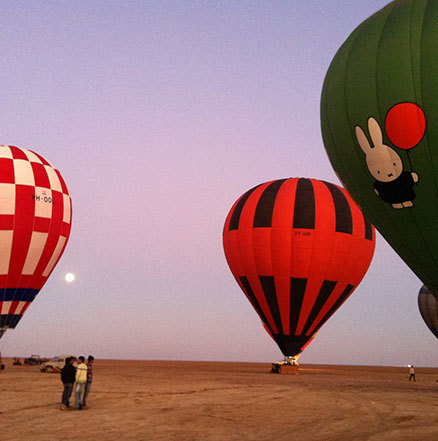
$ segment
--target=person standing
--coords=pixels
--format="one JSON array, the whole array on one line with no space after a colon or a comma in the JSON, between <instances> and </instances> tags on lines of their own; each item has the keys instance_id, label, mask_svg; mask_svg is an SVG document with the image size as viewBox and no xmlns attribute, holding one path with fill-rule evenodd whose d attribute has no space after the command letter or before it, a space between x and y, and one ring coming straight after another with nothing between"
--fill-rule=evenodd
<instances>
[{"instance_id":1,"label":"person standing","mask_svg":"<svg viewBox=\"0 0 438 441\"><path fill-rule=\"evenodd\" d=\"M88 356L87 369L87 379L84 392L83 403L83 408L87 408L87 404L86 401L89 393L91 389L91 385L93 380L93 369L94 357L91 355Z\"/></svg>"},{"instance_id":2,"label":"person standing","mask_svg":"<svg viewBox=\"0 0 438 441\"><path fill-rule=\"evenodd\" d=\"M416 381L415 374L415 370L413 365L410 365L410 373L409 380L410 382L412 378L415 383Z\"/></svg>"},{"instance_id":3,"label":"person standing","mask_svg":"<svg viewBox=\"0 0 438 441\"><path fill-rule=\"evenodd\" d=\"M82 411L83 405L83 401L85 389L87 378L87 366L84 362L85 360L84 356L79 356L79 363L76 370L76 376L75 381L76 379L75 394L75 408Z\"/></svg>"},{"instance_id":4,"label":"person standing","mask_svg":"<svg viewBox=\"0 0 438 441\"><path fill-rule=\"evenodd\" d=\"M73 357L67 357L65 361L65 365L61 370L61 380L64 386L63 395L62 393L61 410L68 409L70 406L69 401L72 393L76 375L76 369L73 365L75 358Z\"/></svg>"}]
</instances>

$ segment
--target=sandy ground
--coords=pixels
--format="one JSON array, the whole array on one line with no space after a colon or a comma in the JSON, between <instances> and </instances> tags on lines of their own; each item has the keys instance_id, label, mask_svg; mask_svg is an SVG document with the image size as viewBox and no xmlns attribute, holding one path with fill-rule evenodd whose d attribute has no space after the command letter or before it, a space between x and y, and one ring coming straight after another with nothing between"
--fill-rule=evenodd
<instances>
[{"instance_id":1,"label":"sandy ground","mask_svg":"<svg viewBox=\"0 0 438 441\"><path fill-rule=\"evenodd\" d=\"M80 411L60 411L59 406L62 389L59 374L40 373L38 367L12 366L12 360L6 360L6 368L0 375L0 441L56 441L78 439L86 441L135 440L198 441L312 440L331 441L362 440L376 441L395 440L436 441L438 437L438 369L416 369L417 383L408 382L409 373L407 368L300 365L300 375L281 375L269 374L269 364L131 361L96 360L94 367L94 383L89 399L89 409Z\"/></svg>"}]
</instances>

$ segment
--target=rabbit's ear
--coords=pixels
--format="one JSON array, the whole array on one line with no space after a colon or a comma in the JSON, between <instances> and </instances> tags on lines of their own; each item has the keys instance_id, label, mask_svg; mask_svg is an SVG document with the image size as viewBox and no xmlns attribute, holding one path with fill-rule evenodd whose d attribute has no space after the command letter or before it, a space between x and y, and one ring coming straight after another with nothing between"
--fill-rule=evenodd
<instances>
[{"instance_id":1,"label":"rabbit's ear","mask_svg":"<svg viewBox=\"0 0 438 441\"><path fill-rule=\"evenodd\" d=\"M373 142L374 146L382 145L383 143L383 139L382 132L380 128L379 124L374 118L370 117L368 121L368 127L372 142Z\"/></svg>"},{"instance_id":2,"label":"rabbit's ear","mask_svg":"<svg viewBox=\"0 0 438 441\"><path fill-rule=\"evenodd\" d=\"M361 128L360 126L355 126L355 129L356 137L361 148L364 153L367 154L371 147L367 138L364 132Z\"/></svg>"}]
</instances>

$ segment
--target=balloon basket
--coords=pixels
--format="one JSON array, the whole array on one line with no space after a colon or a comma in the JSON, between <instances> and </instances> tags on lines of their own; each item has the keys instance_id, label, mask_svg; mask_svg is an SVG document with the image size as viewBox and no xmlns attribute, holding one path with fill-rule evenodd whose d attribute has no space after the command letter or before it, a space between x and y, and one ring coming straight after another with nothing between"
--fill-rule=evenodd
<instances>
[{"instance_id":1,"label":"balloon basket","mask_svg":"<svg viewBox=\"0 0 438 441\"><path fill-rule=\"evenodd\" d=\"M290 365L286 364L281 366L281 374L292 375L299 375L299 369L298 365Z\"/></svg>"},{"instance_id":2,"label":"balloon basket","mask_svg":"<svg viewBox=\"0 0 438 441\"><path fill-rule=\"evenodd\" d=\"M271 363L271 373L279 374L294 375L299 375L299 371L298 364L289 364L281 362Z\"/></svg>"}]
</instances>

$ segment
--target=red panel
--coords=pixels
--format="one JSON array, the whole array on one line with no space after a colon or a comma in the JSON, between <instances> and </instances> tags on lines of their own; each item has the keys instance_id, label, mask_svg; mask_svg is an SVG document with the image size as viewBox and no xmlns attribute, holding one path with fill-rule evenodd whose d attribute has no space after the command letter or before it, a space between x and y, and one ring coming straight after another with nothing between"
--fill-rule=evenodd
<instances>
[{"instance_id":1,"label":"red panel","mask_svg":"<svg viewBox=\"0 0 438 441\"><path fill-rule=\"evenodd\" d=\"M306 236L306 230L293 231L302 233L298 236L294 236L294 246L297 241L297 248L294 253L299 253L301 249L305 249L307 261L305 266L304 262L300 262L301 270L300 274L293 277L303 277L308 279L305 295L296 331L298 336L301 334L318 295L320 289L324 280L331 280L327 276L327 271L332 255L336 222L333 199L327 186L323 183L316 180L312 180L315 196L315 230L308 236Z\"/></svg>"},{"instance_id":2,"label":"red panel","mask_svg":"<svg viewBox=\"0 0 438 441\"><path fill-rule=\"evenodd\" d=\"M0 183L15 183L13 160L12 159L4 158L0 158Z\"/></svg>"},{"instance_id":3,"label":"red panel","mask_svg":"<svg viewBox=\"0 0 438 441\"><path fill-rule=\"evenodd\" d=\"M69 223L63 222L61 228L61 230L60 235L67 238L69 237L71 229L71 224Z\"/></svg>"},{"instance_id":4,"label":"red panel","mask_svg":"<svg viewBox=\"0 0 438 441\"><path fill-rule=\"evenodd\" d=\"M233 212L240 199L240 197L234 204L231 209L226 219L224 227L223 237L223 241L224 253L229 266L231 271L236 279L237 281L239 276L244 276L244 270L241 264L241 260L240 251L238 247L238 231L236 230L229 231L229 227L232 215Z\"/></svg>"},{"instance_id":5,"label":"red panel","mask_svg":"<svg viewBox=\"0 0 438 441\"><path fill-rule=\"evenodd\" d=\"M284 331L290 330L290 284L291 270L292 248L292 232L293 218L297 180L295 179L289 179L283 183L279 190L274 208L272 220L271 239L272 275L275 275L275 283L279 308Z\"/></svg>"},{"instance_id":6,"label":"red panel","mask_svg":"<svg viewBox=\"0 0 438 441\"><path fill-rule=\"evenodd\" d=\"M63 198L62 194L56 191L52 191L52 196L53 203L52 210L52 215L48 237L42 254L39 262L35 270L34 274L36 277L40 277L44 271L52 256L56 248L60 234L63 222L62 223L63 213Z\"/></svg>"},{"instance_id":7,"label":"red panel","mask_svg":"<svg viewBox=\"0 0 438 441\"><path fill-rule=\"evenodd\" d=\"M18 306L19 302L17 301L12 301L11 304L11 306L8 313L9 314L13 315Z\"/></svg>"},{"instance_id":8,"label":"red panel","mask_svg":"<svg viewBox=\"0 0 438 441\"><path fill-rule=\"evenodd\" d=\"M35 217L34 223L33 230L37 232L48 232L50 227L51 219L47 218L37 217Z\"/></svg>"},{"instance_id":9,"label":"red panel","mask_svg":"<svg viewBox=\"0 0 438 441\"><path fill-rule=\"evenodd\" d=\"M338 299L343 292L347 285L348 284L338 283L325 304L321 311L315 319L313 323L308 330L306 334L308 336L312 335L315 329L320 323L322 321L328 319L327 315L331 308ZM350 294L354 291L354 288Z\"/></svg>"},{"instance_id":10,"label":"red panel","mask_svg":"<svg viewBox=\"0 0 438 441\"><path fill-rule=\"evenodd\" d=\"M69 193L67 187L63 178L58 170L55 170L58 177L61 183L62 191L63 193L68 195Z\"/></svg>"},{"instance_id":11,"label":"red panel","mask_svg":"<svg viewBox=\"0 0 438 441\"><path fill-rule=\"evenodd\" d=\"M50 188L50 183L48 175L45 168L42 164L31 162L32 168L34 173L35 181L35 186L38 187Z\"/></svg>"},{"instance_id":12,"label":"red panel","mask_svg":"<svg viewBox=\"0 0 438 441\"><path fill-rule=\"evenodd\" d=\"M22 316L28 308L30 306L31 302L26 302L26 303L22 309L21 314Z\"/></svg>"},{"instance_id":13,"label":"red panel","mask_svg":"<svg viewBox=\"0 0 438 441\"><path fill-rule=\"evenodd\" d=\"M51 166L49 162L44 158L37 153L32 151L32 153L34 153L41 161L44 165L46 165Z\"/></svg>"},{"instance_id":14,"label":"red panel","mask_svg":"<svg viewBox=\"0 0 438 441\"><path fill-rule=\"evenodd\" d=\"M34 187L22 185L16 185L16 209L12 247L9 271L9 275L20 275L28 252L32 234L35 207L34 194Z\"/></svg>"},{"instance_id":15,"label":"red panel","mask_svg":"<svg viewBox=\"0 0 438 441\"><path fill-rule=\"evenodd\" d=\"M224 234L223 240L225 256L231 271L235 277L235 278L239 278L240 276L244 276L244 269L242 265L241 258L238 241L238 230L234 230Z\"/></svg>"},{"instance_id":16,"label":"red panel","mask_svg":"<svg viewBox=\"0 0 438 441\"><path fill-rule=\"evenodd\" d=\"M260 276L272 275L271 234L271 228L255 228L252 232L253 247L254 257L254 261L257 274Z\"/></svg>"},{"instance_id":17,"label":"red panel","mask_svg":"<svg viewBox=\"0 0 438 441\"><path fill-rule=\"evenodd\" d=\"M28 159L25 153L21 149L14 146L9 146L10 149L13 157L13 159L19 159L28 160Z\"/></svg>"},{"instance_id":18,"label":"red panel","mask_svg":"<svg viewBox=\"0 0 438 441\"><path fill-rule=\"evenodd\" d=\"M265 315L272 329L276 334L277 330L260 283L259 275L257 271L254 253L253 232L253 225L255 210L259 199L264 190L271 182L268 182L255 189L246 202L241 213L238 232L238 241L241 259L245 274L253 290L257 300Z\"/></svg>"},{"instance_id":19,"label":"red panel","mask_svg":"<svg viewBox=\"0 0 438 441\"><path fill-rule=\"evenodd\" d=\"M307 335L311 335L314 330L320 323L328 319L327 314L347 286L348 284L356 287L360 282L367 270L371 260L374 250L375 242L365 239L365 225L362 213L345 190L342 190L349 203L352 215L353 225L353 234L335 233L335 238L332 261L330 263L327 279L337 281L338 284L332 293L311 327L309 329ZM349 294L351 295L355 289ZM365 254L365 259L362 258Z\"/></svg>"},{"instance_id":20,"label":"red panel","mask_svg":"<svg viewBox=\"0 0 438 441\"><path fill-rule=\"evenodd\" d=\"M8 276L6 275L0 275L0 289L9 287L8 286Z\"/></svg>"},{"instance_id":21,"label":"red panel","mask_svg":"<svg viewBox=\"0 0 438 441\"><path fill-rule=\"evenodd\" d=\"M0 230L12 230L13 228L14 219L14 215L0 215Z\"/></svg>"}]
</instances>

